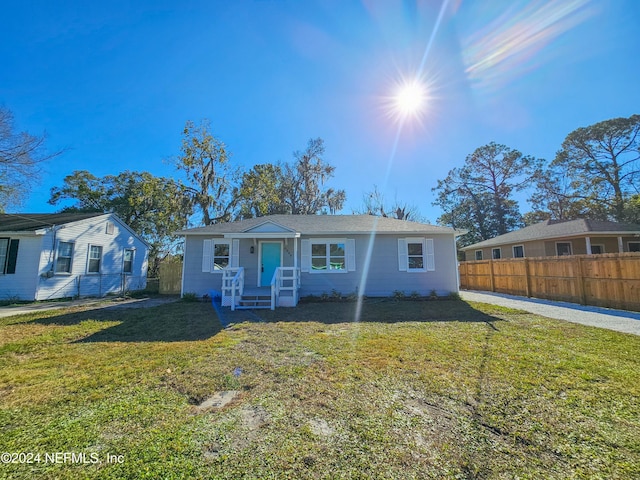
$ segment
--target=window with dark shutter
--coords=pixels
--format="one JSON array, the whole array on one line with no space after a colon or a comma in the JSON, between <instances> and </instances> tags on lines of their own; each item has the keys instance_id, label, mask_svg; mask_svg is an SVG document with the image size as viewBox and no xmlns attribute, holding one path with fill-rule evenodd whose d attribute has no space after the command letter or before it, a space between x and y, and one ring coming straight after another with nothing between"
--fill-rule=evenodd
<instances>
[{"instance_id":1,"label":"window with dark shutter","mask_svg":"<svg viewBox=\"0 0 640 480\"><path fill-rule=\"evenodd\" d=\"M16 270L18 252L19 240L17 239L13 239L10 241L8 253L6 273L9 274L15 274Z\"/></svg>"}]
</instances>

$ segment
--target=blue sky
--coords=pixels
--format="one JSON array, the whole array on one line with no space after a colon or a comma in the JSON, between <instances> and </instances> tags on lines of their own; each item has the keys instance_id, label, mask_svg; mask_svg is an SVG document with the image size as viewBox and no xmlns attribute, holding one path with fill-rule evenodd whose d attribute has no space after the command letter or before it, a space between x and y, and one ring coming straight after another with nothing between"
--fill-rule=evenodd
<instances>
[{"instance_id":1,"label":"blue sky","mask_svg":"<svg viewBox=\"0 0 640 480\"><path fill-rule=\"evenodd\" d=\"M611 118L639 113L640 2L633 0L492 1L458 0L441 1L290 1L280 0L177 2L148 1L114 2L33 1L5 2L0 23L0 103L13 111L18 128L38 135L46 130L50 149L69 148L47 166L43 180L21 211L48 212L57 209L47 204L49 190L74 170L85 169L99 176L130 170L145 170L157 175L176 175L166 159L179 153L182 128L187 120L210 119L214 134L228 145L234 162L247 168L258 163L287 161L313 137L325 139L327 161L337 167L331 186L347 191L346 214L361 206L363 193L377 185L387 197L416 205L425 218L434 223L441 212L431 205L434 198L431 188L478 147L494 141L537 157L552 159L566 135L576 128ZM428 87L428 101L419 118L408 118L400 130L389 101L401 80L418 76Z\"/></svg>"}]
</instances>

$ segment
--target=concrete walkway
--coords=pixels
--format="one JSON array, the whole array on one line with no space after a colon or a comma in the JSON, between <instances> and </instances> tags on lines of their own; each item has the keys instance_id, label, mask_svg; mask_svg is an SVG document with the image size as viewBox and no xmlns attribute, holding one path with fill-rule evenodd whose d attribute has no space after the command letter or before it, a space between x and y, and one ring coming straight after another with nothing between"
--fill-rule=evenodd
<instances>
[{"instance_id":1,"label":"concrete walkway","mask_svg":"<svg viewBox=\"0 0 640 480\"><path fill-rule=\"evenodd\" d=\"M568 321L585 325L603 328L625 333L640 335L640 313L627 311L580 305L571 303L515 296L497 293L474 291L460 291L460 295L463 300L486 303L523 310L543 316L555 319Z\"/></svg>"},{"instance_id":2,"label":"concrete walkway","mask_svg":"<svg viewBox=\"0 0 640 480\"><path fill-rule=\"evenodd\" d=\"M37 302L26 304L0 307L0 318L32 313L40 311L52 310L65 308L84 307L88 309L115 308L146 308L153 307L177 301L180 297L156 297L154 298L90 298L66 301L44 302Z\"/></svg>"}]
</instances>

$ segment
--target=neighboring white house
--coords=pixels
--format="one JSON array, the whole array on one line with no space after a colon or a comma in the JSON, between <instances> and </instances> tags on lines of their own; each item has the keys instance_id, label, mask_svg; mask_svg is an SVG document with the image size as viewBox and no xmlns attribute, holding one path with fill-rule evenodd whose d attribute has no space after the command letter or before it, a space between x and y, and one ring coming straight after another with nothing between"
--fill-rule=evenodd
<instances>
[{"instance_id":1,"label":"neighboring white house","mask_svg":"<svg viewBox=\"0 0 640 480\"><path fill-rule=\"evenodd\" d=\"M114 214L88 213L60 213L56 214L0 214L0 299L41 300L70 297L103 296L107 294L144 289L146 285L148 254L148 244L143 240Z\"/></svg>"},{"instance_id":2,"label":"neighboring white house","mask_svg":"<svg viewBox=\"0 0 640 480\"><path fill-rule=\"evenodd\" d=\"M295 306L300 296L330 294L337 292L343 295L359 293L369 296L388 296L397 291L427 295L434 291L440 296L458 291L458 283L455 238L457 232L450 228L366 215L273 215L263 217L184 230L177 233L185 237L182 292L200 295L221 293L223 305L241 308Z\"/></svg>"}]
</instances>

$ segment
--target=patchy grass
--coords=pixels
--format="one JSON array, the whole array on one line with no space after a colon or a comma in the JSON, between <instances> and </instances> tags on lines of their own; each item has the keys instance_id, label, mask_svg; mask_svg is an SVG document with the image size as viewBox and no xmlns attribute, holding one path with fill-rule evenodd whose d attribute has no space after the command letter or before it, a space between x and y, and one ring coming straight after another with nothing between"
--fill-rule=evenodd
<instances>
[{"instance_id":1,"label":"patchy grass","mask_svg":"<svg viewBox=\"0 0 640 480\"><path fill-rule=\"evenodd\" d=\"M232 325L224 330L209 304L181 302L148 309L60 310L0 319L0 452L40 453L40 462L0 464L0 478L470 478L640 478L640 337L556 321L510 309L460 301L412 302L370 300L364 304L361 322L354 322L355 304L341 303L304 304L295 309L248 312L223 312ZM197 405L218 391L239 391L234 401L220 409L197 409ZM48 457L44 455L57 452L84 453L86 457ZM122 455L121 463L106 455Z\"/></svg>"}]
</instances>

